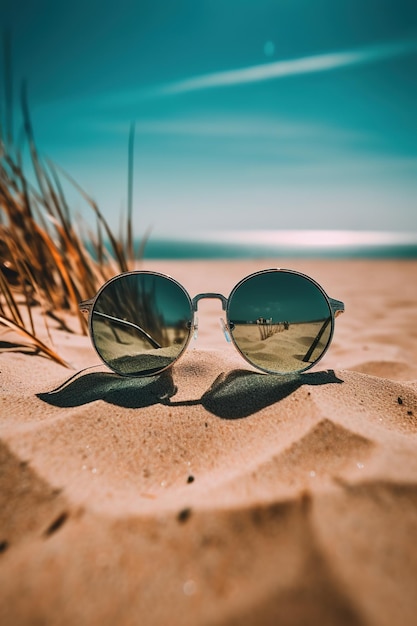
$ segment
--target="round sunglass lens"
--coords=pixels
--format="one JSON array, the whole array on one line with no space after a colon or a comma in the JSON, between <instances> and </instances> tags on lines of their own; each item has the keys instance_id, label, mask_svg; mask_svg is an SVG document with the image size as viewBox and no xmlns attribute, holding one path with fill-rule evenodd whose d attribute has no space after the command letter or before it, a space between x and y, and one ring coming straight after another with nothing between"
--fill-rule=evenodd
<instances>
[{"instance_id":1,"label":"round sunglass lens","mask_svg":"<svg viewBox=\"0 0 417 626\"><path fill-rule=\"evenodd\" d=\"M176 361L187 345L190 335L192 323L192 310L189 296L181 286L172 279L158 274L134 272L117 277L106 284L98 294L91 313L91 330L93 342L100 357L112 370L122 375L135 376L145 376L159 373Z\"/></svg>"},{"instance_id":2,"label":"round sunglass lens","mask_svg":"<svg viewBox=\"0 0 417 626\"><path fill-rule=\"evenodd\" d=\"M258 273L248 278L237 285L230 296L228 308L228 321L231 334L236 347L249 362L262 370L273 373L291 373L300 372L311 367L322 357L330 342L333 331L333 317L329 302L325 294L315 282L303 275L286 271L275 270Z\"/></svg>"}]
</instances>

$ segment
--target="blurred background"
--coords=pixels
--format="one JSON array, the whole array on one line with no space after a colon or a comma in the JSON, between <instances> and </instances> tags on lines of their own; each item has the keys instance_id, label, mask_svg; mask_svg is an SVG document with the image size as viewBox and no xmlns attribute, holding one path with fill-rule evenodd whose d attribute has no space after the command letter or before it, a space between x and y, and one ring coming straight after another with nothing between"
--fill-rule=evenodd
<instances>
[{"instance_id":1,"label":"blurred background","mask_svg":"<svg viewBox=\"0 0 417 626\"><path fill-rule=\"evenodd\" d=\"M38 149L71 174L96 201L115 230L127 209L128 136L131 123L135 123L133 200L135 234L139 236L152 227L151 239L212 237L227 242L234 238L274 237L275 231L376 231L417 233L417 3L413 0L185 0L126 0L18 1L0 0L2 24L11 33L15 129L19 129L19 90L22 79L27 79L29 103ZM73 209L85 212L82 200L74 193Z\"/></svg>"}]
</instances>

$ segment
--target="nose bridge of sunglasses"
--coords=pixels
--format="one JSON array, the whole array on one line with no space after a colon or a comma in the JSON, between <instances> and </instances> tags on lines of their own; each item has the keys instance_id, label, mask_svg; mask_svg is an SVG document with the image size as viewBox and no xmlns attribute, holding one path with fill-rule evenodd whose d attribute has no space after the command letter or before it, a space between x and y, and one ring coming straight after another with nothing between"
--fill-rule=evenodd
<instances>
[{"instance_id":1,"label":"nose bridge of sunglasses","mask_svg":"<svg viewBox=\"0 0 417 626\"><path fill-rule=\"evenodd\" d=\"M222 309L225 311L227 307L227 298L221 294L212 292L197 294L192 300L192 306L194 313L197 311L199 302L201 300L220 300L222 305ZM220 318L220 322L223 333L225 338L227 342L231 341L229 330L226 324L222 318ZM194 338L197 339L198 329L198 318L195 314L194 321Z\"/></svg>"},{"instance_id":2,"label":"nose bridge of sunglasses","mask_svg":"<svg viewBox=\"0 0 417 626\"><path fill-rule=\"evenodd\" d=\"M198 294L192 299L192 303L193 311L197 311L198 306L198 302L203 299L217 299L221 301L222 303L222 309L226 311L227 303L227 298L221 294L217 293L209 292L208 293L204 293Z\"/></svg>"}]
</instances>

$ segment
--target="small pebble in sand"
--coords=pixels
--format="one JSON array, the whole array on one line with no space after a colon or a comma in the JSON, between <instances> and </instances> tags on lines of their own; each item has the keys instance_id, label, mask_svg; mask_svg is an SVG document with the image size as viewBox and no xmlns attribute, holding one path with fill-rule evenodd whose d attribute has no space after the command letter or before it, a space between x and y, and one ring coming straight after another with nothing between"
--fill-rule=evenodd
<instances>
[{"instance_id":1,"label":"small pebble in sand","mask_svg":"<svg viewBox=\"0 0 417 626\"><path fill-rule=\"evenodd\" d=\"M195 581L190 579L183 584L183 591L185 595L190 596L195 594L197 587Z\"/></svg>"},{"instance_id":2,"label":"small pebble in sand","mask_svg":"<svg viewBox=\"0 0 417 626\"><path fill-rule=\"evenodd\" d=\"M183 523L187 521L190 517L192 513L191 508L183 508L178 514L177 518L180 523Z\"/></svg>"}]
</instances>

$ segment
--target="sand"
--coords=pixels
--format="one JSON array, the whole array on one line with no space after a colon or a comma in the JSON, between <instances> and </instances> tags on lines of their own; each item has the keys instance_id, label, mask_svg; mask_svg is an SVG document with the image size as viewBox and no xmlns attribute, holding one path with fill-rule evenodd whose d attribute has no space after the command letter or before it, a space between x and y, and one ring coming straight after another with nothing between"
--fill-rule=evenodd
<instances>
[{"instance_id":1,"label":"sand","mask_svg":"<svg viewBox=\"0 0 417 626\"><path fill-rule=\"evenodd\" d=\"M87 337L56 328L52 331L55 344L74 369L68 370L43 357L15 350L13 334L2 334L0 360L0 624L5 625L263 625L415 625L417 617L417 261L283 261L150 262L145 267L171 274L191 293L215 291L228 295L233 285L250 272L277 265L303 271L317 280L331 296L345 302L346 312L337 318L333 343L321 363L297 378L279 378L257 372L224 340L219 321L222 314L219 300L199 302L199 335L170 373L144 379L119 378L102 367L81 373L60 388L74 373L99 361Z\"/></svg>"}]
</instances>

